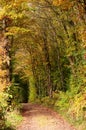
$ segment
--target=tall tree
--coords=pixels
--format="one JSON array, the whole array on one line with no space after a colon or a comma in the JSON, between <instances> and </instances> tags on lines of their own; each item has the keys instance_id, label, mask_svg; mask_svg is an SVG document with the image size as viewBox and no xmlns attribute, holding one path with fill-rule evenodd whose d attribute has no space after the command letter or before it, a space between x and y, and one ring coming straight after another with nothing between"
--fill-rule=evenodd
<instances>
[{"instance_id":1,"label":"tall tree","mask_svg":"<svg viewBox=\"0 0 86 130\"><path fill-rule=\"evenodd\" d=\"M20 1L12 0L13 1L4 0L2 1L0 0L0 40L1 38L0 43L0 88L2 92L7 86L10 86L10 59L11 61L10 57L11 45L11 40L13 40L13 36L21 32L22 33L24 33L26 30L20 26L19 25L19 20L20 22L22 18L24 18L25 13L25 9L27 6L26 1L27 3L27 0L23 1L25 0L18 0Z\"/></svg>"}]
</instances>

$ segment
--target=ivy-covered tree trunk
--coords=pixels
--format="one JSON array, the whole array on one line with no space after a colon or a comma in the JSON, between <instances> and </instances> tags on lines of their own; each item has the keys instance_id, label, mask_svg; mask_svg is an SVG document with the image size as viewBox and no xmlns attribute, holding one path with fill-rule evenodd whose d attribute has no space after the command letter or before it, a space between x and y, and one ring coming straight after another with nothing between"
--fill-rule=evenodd
<instances>
[{"instance_id":1,"label":"ivy-covered tree trunk","mask_svg":"<svg viewBox=\"0 0 86 130\"><path fill-rule=\"evenodd\" d=\"M9 43L8 39L5 35L6 29L6 19L3 19L2 22L2 29L0 33L0 91L4 91L5 88L10 85L10 66L9 68L10 64L9 49Z\"/></svg>"},{"instance_id":2,"label":"ivy-covered tree trunk","mask_svg":"<svg viewBox=\"0 0 86 130\"><path fill-rule=\"evenodd\" d=\"M36 91L35 80L33 75L30 75L29 78L29 102L34 102L36 99L37 95Z\"/></svg>"},{"instance_id":3,"label":"ivy-covered tree trunk","mask_svg":"<svg viewBox=\"0 0 86 130\"><path fill-rule=\"evenodd\" d=\"M43 47L44 55L45 57L46 67L47 81L48 85L47 83L47 92L50 98L51 96L52 98L52 87L53 89L52 85L51 74L51 66L49 54L47 42L47 36L46 32L44 32L43 41L44 42Z\"/></svg>"}]
</instances>

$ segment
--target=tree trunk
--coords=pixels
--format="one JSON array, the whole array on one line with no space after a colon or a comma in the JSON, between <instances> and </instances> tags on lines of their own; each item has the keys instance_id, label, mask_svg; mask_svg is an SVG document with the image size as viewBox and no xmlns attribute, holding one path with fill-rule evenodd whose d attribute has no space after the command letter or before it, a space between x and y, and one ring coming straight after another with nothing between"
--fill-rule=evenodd
<instances>
[{"instance_id":1,"label":"tree trunk","mask_svg":"<svg viewBox=\"0 0 86 130\"><path fill-rule=\"evenodd\" d=\"M0 33L0 91L4 91L4 89L10 85L10 71L9 70L10 64L9 49L9 44L8 46L9 43L8 38L5 36L6 26L4 18L2 21L2 29Z\"/></svg>"},{"instance_id":2,"label":"tree trunk","mask_svg":"<svg viewBox=\"0 0 86 130\"><path fill-rule=\"evenodd\" d=\"M49 54L47 42L47 37L46 30L44 30L43 34L44 32L43 36L44 34L43 39L44 44L43 45L43 49L45 57L46 66L47 78L48 83L47 90L49 97L52 97L52 85L51 72L51 66Z\"/></svg>"}]
</instances>

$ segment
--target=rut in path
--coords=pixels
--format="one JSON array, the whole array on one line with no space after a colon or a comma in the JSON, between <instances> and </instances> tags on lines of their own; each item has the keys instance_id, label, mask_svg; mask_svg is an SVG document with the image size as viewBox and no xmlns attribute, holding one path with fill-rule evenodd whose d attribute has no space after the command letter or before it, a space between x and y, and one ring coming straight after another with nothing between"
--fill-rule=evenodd
<instances>
[{"instance_id":1,"label":"rut in path","mask_svg":"<svg viewBox=\"0 0 86 130\"><path fill-rule=\"evenodd\" d=\"M77 130L74 127L69 124L58 114L52 110L48 108L46 108L40 105L27 104L23 104L22 112L23 120L19 126L18 125L17 130Z\"/></svg>"}]
</instances>

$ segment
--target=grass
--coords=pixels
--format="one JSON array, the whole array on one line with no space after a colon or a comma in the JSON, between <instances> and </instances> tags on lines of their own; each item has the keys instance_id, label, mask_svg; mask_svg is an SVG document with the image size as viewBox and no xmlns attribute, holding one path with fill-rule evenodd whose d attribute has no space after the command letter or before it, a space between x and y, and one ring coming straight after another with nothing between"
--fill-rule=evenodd
<instances>
[{"instance_id":1,"label":"grass","mask_svg":"<svg viewBox=\"0 0 86 130\"><path fill-rule=\"evenodd\" d=\"M15 110L11 112L7 112L6 117L6 126L7 128L11 127L15 129L18 124L22 121L22 117L18 111L16 110Z\"/></svg>"},{"instance_id":2,"label":"grass","mask_svg":"<svg viewBox=\"0 0 86 130\"><path fill-rule=\"evenodd\" d=\"M72 125L78 130L86 130L86 119L81 118L80 120L80 118L76 119L74 118L70 115L69 115L67 110L63 111L65 110L61 111L59 109L57 110L58 109L54 107L54 110L58 112L62 117Z\"/></svg>"},{"instance_id":3,"label":"grass","mask_svg":"<svg viewBox=\"0 0 86 130\"><path fill-rule=\"evenodd\" d=\"M59 100L56 96L56 101L55 103L55 98L53 99L48 98L50 97L44 97L42 100L42 105L49 107L50 107L59 113L61 114L59 115L62 115L64 119L68 121L69 123L77 128L77 130L86 130L86 115L85 117L86 114L86 109L84 112L85 114L81 115L83 114L79 112L81 111L78 111L79 117L76 116L76 113L71 112L73 111L70 112L69 110L71 109L69 104L69 100L68 102L65 94L65 98L64 95L61 95L61 99ZM73 105L73 107L75 111L76 112L77 112L77 107L76 109Z\"/></svg>"}]
</instances>

